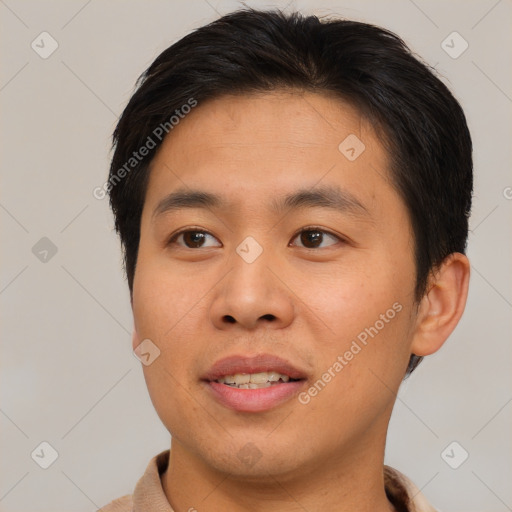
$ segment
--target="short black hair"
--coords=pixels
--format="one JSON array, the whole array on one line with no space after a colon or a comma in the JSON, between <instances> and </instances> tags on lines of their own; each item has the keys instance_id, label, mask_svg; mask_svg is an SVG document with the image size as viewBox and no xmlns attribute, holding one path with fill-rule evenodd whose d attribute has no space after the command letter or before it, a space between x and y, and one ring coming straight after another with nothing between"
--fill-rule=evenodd
<instances>
[{"instance_id":1,"label":"short black hair","mask_svg":"<svg viewBox=\"0 0 512 512\"><path fill-rule=\"evenodd\" d=\"M164 137L173 127L172 118L184 111L184 105L197 104L229 94L246 94L287 89L333 94L351 104L381 132L391 162L390 179L408 209L414 234L416 273L415 301L419 301L426 291L429 275L453 252L465 253L473 187L472 142L463 111L456 99L431 68L414 55L398 36L387 30L370 24L341 19L321 19L296 12L287 15L279 10L263 11L246 8L233 12L193 31L162 52L138 80L136 90L122 114L113 134L113 153L107 190L124 253L124 265L131 295L139 245L141 216L148 182L149 166ZM413 354L409 363L407 375L417 366L421 359ZM146 146L146 158L133 159L133 153Z\"/></svg>"}]
</instances>

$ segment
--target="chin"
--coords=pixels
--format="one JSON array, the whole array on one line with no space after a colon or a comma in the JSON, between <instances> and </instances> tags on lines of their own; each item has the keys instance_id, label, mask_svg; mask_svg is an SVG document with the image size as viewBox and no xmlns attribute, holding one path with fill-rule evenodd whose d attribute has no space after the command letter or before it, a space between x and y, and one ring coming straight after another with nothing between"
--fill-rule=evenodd
<instances>
[{"instance_id":1,"label":"chin","mask_svg":"<svg viewBox=\"0 0 512 512\"><path fill-rule=\"evenodd\" d=\"M214 446L206 446L196 447L195 451L205 464L217 471L239 480L256 483L268 482L270 478L286 479L286 475L295 474L307 465L307 455L303 449L297 451L297 446L302 443L292 442L289 437L279 444L276 439L273 443L268 441L268 431L260 436L235 436L229 439L217 439Z\"/></svg>"}]
</instances>

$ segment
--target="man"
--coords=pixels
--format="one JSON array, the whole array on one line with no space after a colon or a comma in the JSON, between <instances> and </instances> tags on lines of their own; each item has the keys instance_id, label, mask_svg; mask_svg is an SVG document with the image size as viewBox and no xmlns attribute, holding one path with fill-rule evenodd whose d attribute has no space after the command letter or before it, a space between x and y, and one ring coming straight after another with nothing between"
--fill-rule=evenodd
<instances>
[{"instance_id":1,"label":"man","mask_svg":"<svg viewBox=\"0 0 512 512\"><path fill-rule=\"evenodd\" d=\"M468 291L469 263L465 255L472 188L471 141L462 109L446 87L390 32L367 24L244 9L228 15L184 37L162 53L144 74L114 133L115 149L107 188L123 248L134 319L133 348L140 358L153 405L172 437L172 447L154 458L132 494L114 501L103 511L338 511L434 511L411 481L383 463L387 427L400 383L422 359L442 346L462 316Z\"/></svg>"}]
</instances>

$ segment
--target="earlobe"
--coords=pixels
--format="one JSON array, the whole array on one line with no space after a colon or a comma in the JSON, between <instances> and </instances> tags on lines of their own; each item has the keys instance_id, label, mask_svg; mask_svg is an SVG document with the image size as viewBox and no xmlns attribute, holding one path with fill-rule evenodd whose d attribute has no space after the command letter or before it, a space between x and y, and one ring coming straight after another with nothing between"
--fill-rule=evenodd
<instances>
[{"instance_id":1,"label":"earlobe","mask_svg":"<svg viewBox=\"0 0 512 512\"><path fill-rule=\"evenodd\" d=\"M468 258L460 253L451 253L443 262L438 270L431 275L428 286L428 290L422 299L419 307L415 330L411 347L411 352L416 355L421 356L429 355L439 350L457 325L465 308L469 286L470 266Z\"/></svg>"}]
</instances>

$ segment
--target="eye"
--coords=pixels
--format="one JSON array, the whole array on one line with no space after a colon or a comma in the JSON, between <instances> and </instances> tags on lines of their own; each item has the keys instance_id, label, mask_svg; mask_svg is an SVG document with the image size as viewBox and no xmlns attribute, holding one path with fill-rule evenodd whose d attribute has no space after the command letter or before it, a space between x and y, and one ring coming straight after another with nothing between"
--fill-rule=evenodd
<instances>
[{"instance_id":1,"label":"eye","mask_svg":"<svg viewBox=\"0 0 512 512\"><path fill-rule=\"evenodd\" d=\"M303 229L295 236L290 244L293 245L293 240L299 239L302 246L308 249L313 249L327 247L333 245L343 240L341 238L331 233L320 228L311 227ZM332 242L322 247L322 243L327 242Z\"/></svg>"},{"instance_id":2,"label":"eye","mask_svg":"<svg viewBox=\"0 0 512 512\"><path fill-rule=\"evenodd\" d=\"M172 236L168 243L168 245L176 244L183 247L192 249L197 248L201 248L216 247L215 243L213 244L207 245L208 238L210 238L214 241L217 241L220 247L221 245L214 236L207 232L199 230L190 229L188 230L184 230L177 233ZM180 239L182 243L179 242Z\"/></svg>"}]
</instances>

